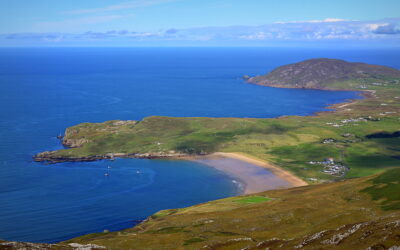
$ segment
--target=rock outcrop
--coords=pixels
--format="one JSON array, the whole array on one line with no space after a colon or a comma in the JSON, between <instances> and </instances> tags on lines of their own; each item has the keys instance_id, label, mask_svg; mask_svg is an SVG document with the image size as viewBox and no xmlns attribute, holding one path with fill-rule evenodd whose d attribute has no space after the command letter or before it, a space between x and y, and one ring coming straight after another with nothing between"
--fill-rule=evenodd
<instances>
[{"instance_id":1,"label":"rock outcrop","mask_svg":"<svg viewBox=\"0 0 400 250\"><path fill-rule=\"evenodd\" d=\"M0 249L9 250L97 250L106 249L105 247L93 244L80 244L76 243L64 244L63 243L57 244L35 243L23 242L1 241L0 239Z\"/></svg>"},{"instance_id":2,"label":"rock outcrop","mask_svg":"<svg viewBox=\"0 0 400 250\"><path fill-rule=\"evenodd\" d=\"M79 133L79 130L72 128L67 128L65 132L65 134L62 141L62 144L67 147L74 148L80 147L84 144L88 142L89 142L89 140L85 138L75 138L73 137Z\"/></svg>"},{"instance_id":3,"label":"rock outcrop","mask_svg":"<svg viewBox=\"0 0 400 250\"><path fill-rule=\"evenodd\" d=\"M74 156L60 155L57 154L57 151L46 151L33 156L34 161L41 162L55 163L66 162L87 162L101 160L112 160L115 158L127 158L150 159L174 158L186 157L190 155L182 153L167 153L163 152L141 153L109 153L101 155L94 155L78 157Z\"/></svg>"}]
</instances>

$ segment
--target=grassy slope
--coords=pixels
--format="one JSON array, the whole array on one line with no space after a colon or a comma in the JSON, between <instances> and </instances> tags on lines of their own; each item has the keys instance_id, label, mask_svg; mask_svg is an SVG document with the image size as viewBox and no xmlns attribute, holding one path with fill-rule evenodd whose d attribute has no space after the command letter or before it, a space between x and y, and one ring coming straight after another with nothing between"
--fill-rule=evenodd
<instances>
[{"instance_id":1,"label":"grassy slope","mask_svg":"<svg viewBox=\"0 0 400 250\"><path fill-rule=\"evenodd\" d=\"M153 216L147 221L134 228L118 232L93 234L74 239L68 242L77 242L83 244L95 244L117 249L198 249L207 245L206 249L240 249L244 247L254 247L262 245L262 249L269 247L276 249L283 244L282 249L291 249L317 233L327 230L321 237L306 244L306 248L319 247L341 249L365 249L370 246L380 244L385 247L389 247L399 243L400 228L399 185L400 167L376 176L366 177L326 184L314 185L284 190L267 191L259 194L245 197L235 197L210 202L187 208L161 211ZM359 230L344 237L337 245L335 240L339 234L344 234L359 226Z\"/></svg>"},{"instance_id":2,"label":"grassy slope","mask_svg":"<svg viewBox=\"0 0 400 250\"><path fill-rule=\"evenodd\" d=\"M214 201L186 208L160 211L136 227L118 232L107 232L87 235L54 245L25 243L0 242L0 249L76 249L73 245L95 249L172 249L295 249L354 249L387 249L395 245L400 245L400 168L393 168L381 174L337 182L264 192L254 195L235 197Z\"/></svg>"},{"instance_id":3,"label":"grassy slope","mask_svg":"<svg viewBox=\"0 0 400 250\"><path fill-rule=\"evenodd\" d=\"M212 118L189 118L149 117L135 124L121 125L113 121L98 124L86 123L69 128L77 133L67 135L68 139L80 139L84 138L91 141L78 148L61 150L51 154L66 157L77 157L99 155L109 153L135 153L180 152L192 154L207 153L218 151L229 152L242 152L276 164L292 172L308 181L312 178L317 178L319 182L336 178L321 172L323 166L307 164L311 161L320 161L327 157L333 157L351 168L346 177L350 178L370 175L395 166L400 166L399 152L400 148L399 138L366 139L366 135L382 131L393 132L400 130L399 122L400 116L400 81L391 79L364 79L332 84L331 88L342 89L356 89L361 85L367 85L369 90L376 90L376 98L360 100L356 103L340 108L335 112L324 112L317 116L301 117L292 116L275 119ZM347 124L340 127L334 127L326 123L332 122L340 124L340 120L347 118L367 117L380 118L380 121L363 121ZM322 144L321 140L332 137L337 142L329 144ZM372 82L381 82L383 86L373 86ZM347 133L353 134L349 137L342 137Z\"/></svg>"}]
</instances>

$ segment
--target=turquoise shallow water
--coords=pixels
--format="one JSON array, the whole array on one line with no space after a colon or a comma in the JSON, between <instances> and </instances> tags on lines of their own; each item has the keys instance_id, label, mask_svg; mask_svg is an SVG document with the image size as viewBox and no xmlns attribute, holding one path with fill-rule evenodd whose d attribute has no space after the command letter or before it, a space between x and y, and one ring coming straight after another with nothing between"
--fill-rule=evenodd
<instances>
[{"instance_id":1,"label":"turquoise shallow water","mask_svg":"<svg viewBox=\"0 0 400 250\"><path fill-rule=\"evenodd\" d=\"M151 115L231 117L276 117L282 115L307 115L323 110L326 105L357 97L355 92L340 92L270 88L246 84L239 78L246 74L252 75L265 73L277 66L312 57L332 57L381 64L398 67L399 52L387 51L338 51L255 48L251 49L237 48L222 49L212 48L149 48L145 49L79 48L51 48L45 49L32 48L28 49L0 49L0 239L39 242L55 242L88 233L127 228L157 211L162 209L182 207L237 194L239 189L230 176L199 163L179 161L120 159L113 162L67 163L48 165L32 162L31 156L41 151L62 148L56 136L68 127L83 122L100 122L113 119L139 119ZM103 176L110 164L110 177Z\"/></svg>"}]
</instances>

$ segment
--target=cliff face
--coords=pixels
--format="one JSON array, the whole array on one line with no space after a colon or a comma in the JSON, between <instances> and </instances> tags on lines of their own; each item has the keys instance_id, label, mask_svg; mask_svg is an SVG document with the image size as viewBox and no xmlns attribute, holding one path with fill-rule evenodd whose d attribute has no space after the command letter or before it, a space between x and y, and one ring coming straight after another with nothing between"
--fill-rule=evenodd
<instances>
[{"instance_id":1,"label":"cliff face","mask_svg":"<svg viewBox=\"0 0 400 250\"><path fill-rule=\"evenodd\" d=\"M265 75L246 78L248 82L263 85L275 87L294 88L329 89L329 84L335 82L339 82L354 79L367 78L400 77L400 70L383 66L360 63L352 63L341 60L321 58L316 59L312 59L293 64L282 66Z\"/></svg>"}]
</instances>

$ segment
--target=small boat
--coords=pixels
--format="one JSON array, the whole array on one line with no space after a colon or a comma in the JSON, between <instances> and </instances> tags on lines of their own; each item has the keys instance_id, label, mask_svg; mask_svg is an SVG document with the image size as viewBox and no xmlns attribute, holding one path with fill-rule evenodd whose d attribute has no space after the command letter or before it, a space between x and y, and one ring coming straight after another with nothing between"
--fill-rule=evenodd
<instances>
[{"instance_id":1,"label":"small boat","mask_svg":"<svg viewBox=\"0 0 400 250\"><path fill-rule=\"evenodd\" d=\"M109 169L111 169L111 166L106 167Z\"/></svg>"},{"instance_id":2,"label":"small boat","mask_svg":"<svg viewBox=\"0 0 400 250\"><path fill-rule=\"evenodd\" d=\"M105 173L104 176L109 176L109 173Z\"/></svg>"},{"instance_id":3,"label":"small boat","mask_svg":"<svg viewBox=\"0 0 400 250\"><path fill-rule=\"evenodd\" d=\"M136 171L137 174L140 174L140 171Z\"/></svg>"}]
</instances>

